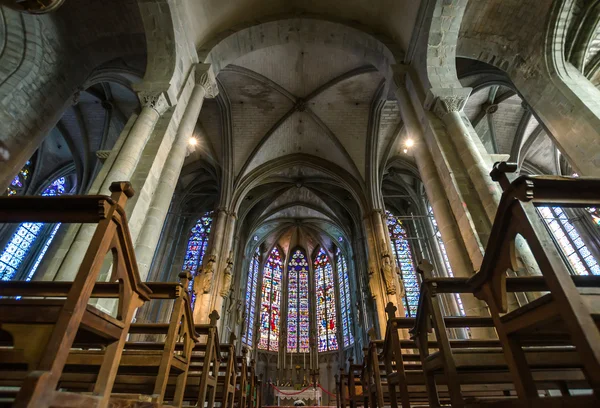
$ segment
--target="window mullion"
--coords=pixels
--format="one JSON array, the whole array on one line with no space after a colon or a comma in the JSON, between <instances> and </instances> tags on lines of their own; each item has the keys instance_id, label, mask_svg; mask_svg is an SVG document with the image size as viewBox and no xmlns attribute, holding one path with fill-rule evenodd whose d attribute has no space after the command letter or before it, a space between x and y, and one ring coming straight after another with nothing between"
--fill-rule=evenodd
<instances>
[{"instance_id":1,"label":"window mullion","mask_svg":"<svg viewBox=\"0 0 600 408\"><path fill-rule=\"evenodd\" d=\"M582 256L577 246L567 231L562 221L556 212L554 207L550 207L551 211L563 233L571 245L578 258L586 270L588 275L592 275L591 271L585 260ZM570 220L566 213L561 209L567 218L567 221L572 224ZM567 261L570 265L569 259L567 254ZM580 233L575 229L578 235ZM576 226L572 225L574 229Z\"/></svg>"}]
</instances>

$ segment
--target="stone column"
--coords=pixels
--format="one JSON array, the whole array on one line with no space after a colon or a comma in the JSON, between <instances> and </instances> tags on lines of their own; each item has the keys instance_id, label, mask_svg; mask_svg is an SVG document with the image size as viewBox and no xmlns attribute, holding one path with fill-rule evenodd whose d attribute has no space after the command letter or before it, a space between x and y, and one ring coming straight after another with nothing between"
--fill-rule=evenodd
<instances>
[{"instance_id":1,"label":"stone column","mask_svg":"<svg viewBox=\"0 0 600 408\"><path fill-rule=\"evenodd\" d=\"M491 229L502 194L499 185L493 181L489 175L493 165L492 159L481 143L477 134L466 117L461 113L471 92L472 88L463 88L461 89L435 89L431 90L426 103L444 123L447 133L455 147L461 163L464 167L472 182L490 223L489 231L480 234L482 243L487 245ZM516 239L516 245L519 259L524 270L515 272L519 274L540 274L538 265L530 249L522 239Z\"/></svg>"},{"instance_id":2,"label":"stone column","mask_svg":"<svg viewBox=\"0 0 600 408\"><path fill-rule=\"evenodd\" d=\"M207 69L207 65L203 64L197 67L195 74L196 85L193 90L179 125L175 139L163 168L160 179L155 191L145 219L136 243L135 250L141 280L146 280L156 250L166 217L179 177L186 156L189 139L193 134L205 98L213 98L217 95L218 91L213 74Z\"/></svg>"},{"instance_id":3,"label":"stone column","mask_svg":"<svg viewBox=\"0 0 600 408\"><path fill-rule=\"evenodd\" d=\"M140 95L143 105L142 111L133 125L104 180L99 191L90 193L108 194L108 188L113 181L126 180L130 179L141 157L144 148L159 118L169 107L166 96L162 93L157 94L144 94ZM95 225L83 224L77 233L54 280L60 281L65 280L71 280L75 275L88 247L95 229Z\"/></svg>"},{"instance_id":4,"label":"stone column","mask_svg":"<svg viewBox=\"0 0 600 408\"><path fill-rule=\"evenodd\" d=\"M454 217L434 160L425 142L422 129L404 83L404 78L397 78L396 85L396 95L404 123L410 136L415 143L412 151L424 186L442 237L453 273L457 277L471 277L475 271L469 255L462 239L458 225ZM488 315L487 309L484 303L471 296L461 296L465 310L468 315ZM478 254L482 260L482 253Z\"/></svg>"},{"instance_id":5,"label":"stone column","mask_svg":"<svg viewBox=\"0 0 600 408\"><path fill-rule=\"evenodd\" d=\"M220 314L223 310L225 299L229 297L232 284L233 276L234 259L233 254L234 248L233 246L237 217L235 213L228 213L224 233L219 266L217 275L215 280L216 286L215 294L212 296L211 303L211 309L217 310ZM225 325L225 319L222 324Z\"/></svg>"}]
</instances>

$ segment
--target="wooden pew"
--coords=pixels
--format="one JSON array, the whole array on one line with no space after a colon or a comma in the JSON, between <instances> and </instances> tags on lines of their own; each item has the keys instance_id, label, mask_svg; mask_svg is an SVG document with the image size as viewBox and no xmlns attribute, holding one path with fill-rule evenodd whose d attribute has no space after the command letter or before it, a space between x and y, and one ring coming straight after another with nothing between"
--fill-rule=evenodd
<instances>
[{"instance_id":1,"label":"wooden pew","mask_svg":"<svg viewBox=\"0 0 600 408\"><path fill-rule=\"evenodd\" d=\"M367 397L367 393L363 393L362 381L362 377L363 365L354 363L354 359L350 357L349 363L347 379L348 385L348 402L350 408L356 408L360 405L364 405Z\"/></svg>"},{"instance_id":2,"label":"wooden pew","mask_svg":"<svg viewBox=\"0 0 600 408\"><path fill-rule=\"evenodd\" d=\"M189 272L181 272L179 283L148 282L147 286L152 290L151 299L156 301L163 300L173 300L169 323L133 323L130 327L130 334L144 334L164 337L164 341L127 341L125 345L113 389L111 401L127 400L133 407L136 401L163 404L165 400L165 393L170 379L175 381L174 391L169 398L174 406L181 406L185 390L192 349L198 339L194 328L189 294L186 289L192 277ZM70 390L87 391L95 386L104 350L85 350L71 350L59 387Z\"/></svg>"},{"instance_id":3,"label":"wooden pew","mask_svg":"<svg viewBox=\"0 0 600 408\"><path fill-rule=\"evenodd\" d=\"M248 376L248 370L247 357L248 349L242 347L242 355L237 357L236 361L237 365L238 378L236 382L235 406L242 408L246 407L247 396Z\"/></svg>"},{"instance_id":4,"label":"wooden pew","mask_svg":"<svg viewBox=\"0 0 600 408\"><path fill-rule=\"evenodd\" d=\"M237 370L235 343L236 338L235 334L231 333L229 344L220 344L220 350L222 358L217 381L217 393L216 400L220 405L222 407L233 408L236 390Z\"/></svg>"},{"instance_id":5,"label":"wooden pew","mask_svg":"<svg viewBox=\"0 0 600 408\"><path fill-rule=\"evenodd\" d=\"M419 350L427 387L430 405L440 404L440 396L437 383L443 375L442 383L447 386L452 407L465 407L465 385L475 386L469 394L470 399L489 400L503 400L509 397L514 388L511 374L503 352L501 342L497 339L449 340L447 329L452 328L494 327L494 319L485 317L444 317L438 293L466 293L470 290L466 279L454 278L439 278L435 279L424 279L421 288L420 301L415 326L411 331ZM586 386L581 370L582 362L573 347L565 346L565 339L560 337L543 339L531 339L526 343L527 348L525 356L530 367L535 370L537 385L536 390L557 389L566 383L578 388ZM508 278L511 290L522 290L518 283L521 278ZM543 281L536 277L526 279L529 285L537 281L536 289L543 289ZM428 333L433 329L436 339L435 345L428 338ZM430 352L434 345L437 351Z\"/></svg>"},{"instance_id":6,"label":"wooden pew","mask_svg":"<svg viewBox=\"0 0 600 408\"><path fill-rule=\"evenodd\" d=\"M249 391L246 403L248 408L257 408L261 407L257 404L257 387L260 388L258 385L258 379L256 375L256 370L255 372L256 363L253 359L250 364L248 373L249 383Z\"/></svg>"},{"instance_id":7,"label":"wooden pew","mask_svg":"<svg viewBox=\"0 0 600 408\"><path fill-rule=\"evenodd\" d=\"M502 345L505 357L514 379L517 393L522 403L532 403L540 400L534 376L523 348L524 344L532 339L554 338L559 337L568 338L576 349L584 368L584 373L595 396L578 398L566 396L561 397L571 403L574 399L579 404L591 403L600 406L600 333L598 325L600 320L600 285L594 284L581 286L577 280L572 278L567 265L538 215L536 207L544 206L582 208L600 205L600 179L546 176L522 176L510 183L506 173L517 171L517 165L508 163L497 163L490 174L493 180L499 182L503 190L501 201L497 211L481 269L469 282L475 295L487 303ZM537 262L547 288L548 292L529 304L507 313L507 297L506 270L514 268L515 262L513 251L514 242L518 234L526 240ZM546 398L544 403L555 403Z\"/></svg>"},{"instance_id":8,"label":"wooden pew","mask_svg":"<svg viewBox=\"0 0 600 408\"><path fill-rule=\"evenodd\" d=\"M134 193L129 183L120 182L110 185L111 196L19 197L0 198L0 223L29 222L98 223L93 237L73 282L0 282L0 330L6 346L0 349L0 379L5 379L12 384L17 381L20 387L14 403L14 407L84 406L107 406L131 320L136 309L149 299L150 289L140 281L137 265L124 209L126 202ZM99 374L91 395L55 391L72 347L90 343L102 344L105 348ZM88 304L90 297L118 298L116 318ZM112 253L112 271L108 282L96 283L107 253Z\"/></svg>"}]
</instances>

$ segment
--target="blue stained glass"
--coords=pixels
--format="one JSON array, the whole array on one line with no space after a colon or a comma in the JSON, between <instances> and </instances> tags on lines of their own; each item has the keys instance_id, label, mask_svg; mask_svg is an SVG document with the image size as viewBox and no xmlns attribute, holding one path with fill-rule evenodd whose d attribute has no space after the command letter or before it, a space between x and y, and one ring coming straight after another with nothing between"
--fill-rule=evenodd
<instances>
[{"instance_id":1,"label":"blue stained glass","mask_svg":"<svg viewBox=\"0 0 600 408\"><path fill-rule=\"evenodd\" d=\"M287 351L291 353L309 351L309 321L309 303L308 272L309 266L305 255L300 249L296 249L292 255L288 267L288 309L287 324L288 330L287 347Z\"/></svg>"},{"instance_id":2,"label":"blue stained glass","mask_svg":"<svg viewBox=\"0 0 600 408\"><path fill-rule=\"evenodd\" d=\"M538 210L547 226L548 226L561 251L568 261L573 271L577 274L592 274L597 275L600 271L596 260L591 253L577 230L569 220L567 214L559 207L539 207ZM597 213L597 209L587 209L590 214ZM560 220L560 224L556 219Z\"/></svg>"},{"instance_id":3,"label":"blue stained glass","mask_svg":"<svg viewBox=\"0 0 600 408\"><path fill-rule=\"evenodd\" d=\"M338 280L339 280L340 296L341 317L342 325L342 335L345 348L355 343L354 342L352 327L352 313L350 297L350 291L347 264L346 259L339 248L337 248L336 255L337 263L336 261Z\"/></svg>"},{"instance_id":4,"label":"blue stained glass","mask_svg":"<svg viewBox=\"0 0 600 408\"><path fill-rule=\"evenodd\" d=\"M257 249L254 254L249 266L249 271L246 292L246 329L242 338L243 343L251 347L253 342L254 325L256 309L256 298L257 284L259 272L260 258L259 250Z\"/></svg>"},{"instance_id":5,"label":"blue stained glass","mask_svg":"<svg viewBox=\"0 0 600 408\"><path fill-rule=\"evenodd\" d=\"M416 316L418 306L419 292L419 281L414 267L411 249L407 239L406 231L400 220L395 217L388 211L386 210L388 230L392 244L396 261L401 273L401 278L405 288L405 298L403 299L406 317L412 317Z\"/></svg>"},{"instance_id":6,"label":"blue stained glass","mask_svg":"<svg viewBox=\"0 0 600 408\"><path fill-rule=\"evenodd\" d=\"M0 280L5 281L11 281L17 274L19 268L25 260L30 250L36 241L44 223L21 223L11 238L0 257ZM41 194L43 196L57 196L65 194L67 181L65 177L60 177L51 183ZM50 235L46 241L34 264L29 272L27 273L26 280L30 280L33 276L60 226L60 223L55 225ZM25 180L29 172L24 168L21 173Z\"/></svg>"},{"instance_id":7,"label":"blue stained glass","mask_svg":"<svg viewBox=\"0 0 600 408\"><path fill-rule=\"evenodd\" d=\"M338 348L336 333L337 327L336 305L333 273L331 264L325 251L321 248L315 259L314 263L316 294L316 298L318 349L320 352L337 350Z\"/></svg>"},{"instance_id":8,"label":"blue stained glass","mask_svg":"<svg viewBox=\"0 0 600 408\"><path fill-rule=\"evenodd\" d=\"M186 253L182 269L185 270L189 270L193 277L197 276L198 271L207 249L212 223L212 213L208 212L198 220L190 232ZM191 293L193 289L193 279L189 285L188 289ZM192 305L195 303L195 293L192 293L191 301Z\"/></svg>"},{"instance_id":9,"label":"blue stained glass","mask_svg":"<svg viewBox=\"0 0 600 408\"><path fill-rule=\"evenodd\" d=\"M280 318L281 294L282 262L281 256L277 247L274 247L265 265L263 272L263 281L261 295L260 328L258 348L263 350L278 351L279 347Z\"/></svg>"}]
</instances>

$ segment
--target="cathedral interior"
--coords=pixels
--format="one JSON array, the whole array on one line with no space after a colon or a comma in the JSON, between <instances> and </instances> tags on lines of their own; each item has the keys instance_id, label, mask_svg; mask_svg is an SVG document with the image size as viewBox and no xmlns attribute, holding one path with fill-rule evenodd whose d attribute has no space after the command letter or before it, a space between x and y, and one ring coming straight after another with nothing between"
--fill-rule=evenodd
<instances>
[{"instance_id":1,"label":"cathedral interior","mask_svg":"<svg viewBox=\"0 0 600 408\"><path fill-rule=\"evenodd\" d=\"M299 405L330 407L600 407L600 1L585 0L0 0L0 407L196 407L251 408Z\"/></svg>"}]
</instances>

